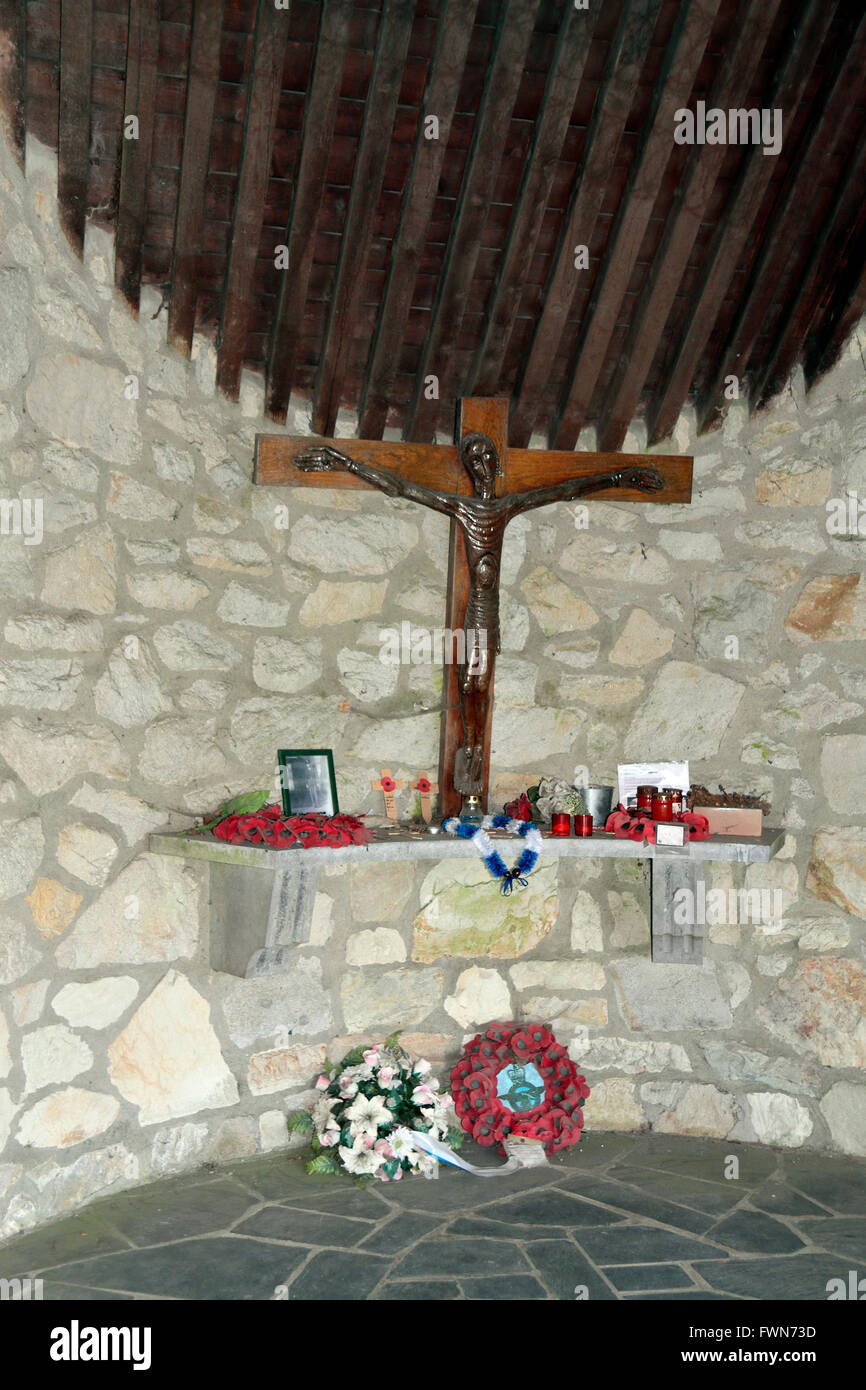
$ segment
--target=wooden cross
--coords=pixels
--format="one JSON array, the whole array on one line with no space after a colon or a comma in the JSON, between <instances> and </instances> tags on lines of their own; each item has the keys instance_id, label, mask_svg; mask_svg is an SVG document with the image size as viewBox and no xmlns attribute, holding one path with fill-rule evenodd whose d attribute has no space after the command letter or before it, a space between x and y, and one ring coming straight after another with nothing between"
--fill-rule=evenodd
<instances>
[{"instance_id":1,"label":"wooden cross","mask_svg":"<svg viewBox=\"0 0 866 1390\"><path fill-rule=\"evenodd\" d=\"M399 441L329 440L259 434L256 438L254 482L261 485L342 488L365 488L369 485L350 473L299 471L293 462L314 443L348 451L358 461L427 488L471 497L474 487L459 458L459 441L472 434L483 434L493 441L501 465L495 495L502 497L618 470L651 466L660 474L664 486L649 497L646 491L622 486L592 493L599 500L686 504L691 500L692 458L679 456L637 455L509 448L507 441L509 403L507 398L463 398L460 404L457 444L441 445ZM459 814L461 797L453 784L454 759L462 741L457 666L452 662L445 665L439 767L440 809L443 815ZM451 520L445 626L453 632L463 627L470 582L464 538L459 526ZM493 679L491 668L489 703L484 736L482 805L486 806L488 791ZM496 653L489 653L492 668Z\"/></svg>"},{"instance_id":2,"label":"wooden cross","mask_svg":"<svg viewBox=\"0 0 866 1390\"><path fill-rule=\"evenodd\" d=\"M438 783L430 781L426 773L421 773L416 783L410 783L410 789L418 791L420 800L422 818L428 825L432 818L431 794L437 793L439 789Z\"/></svg>"},{"instance_id":3,"label":"wooden cross","mask_svg":"<svg viewBox=\"0 0 866 1390\"><path fill-rule=\"evenodd\" d=\"M393 821L397 822L397 813L395 791L404 787L404 782L393 779L390 768L381 769L381 776L378 782L374 781L370 784L374 790L381 790L384 794L386 817Z\"/></svg>"}]
</instances>

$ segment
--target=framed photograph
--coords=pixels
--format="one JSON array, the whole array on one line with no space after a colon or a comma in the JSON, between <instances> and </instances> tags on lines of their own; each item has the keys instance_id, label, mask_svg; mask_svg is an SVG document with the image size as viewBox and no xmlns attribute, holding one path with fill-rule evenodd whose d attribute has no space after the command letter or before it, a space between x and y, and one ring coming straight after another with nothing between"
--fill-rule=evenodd
<instances>
[{"instance_id":1,"label":"framed photograph","mask_svg":"<svg viewBox=\"0 0 866 1390\"><path fill-rule=\"evenodd\" d=\"M338 803L332 750L324 749L307 750L278 750L278 761L283 812L284 816L321 812L330 815L338 815Z\"/></svg>"}]
</instances>

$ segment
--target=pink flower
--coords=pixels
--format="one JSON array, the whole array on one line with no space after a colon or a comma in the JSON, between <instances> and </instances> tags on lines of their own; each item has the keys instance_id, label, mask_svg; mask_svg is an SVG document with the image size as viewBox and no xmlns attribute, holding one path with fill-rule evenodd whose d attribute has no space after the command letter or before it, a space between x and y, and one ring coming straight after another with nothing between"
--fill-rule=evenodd
<instances>
[{"instance_id":1,"label":"pink flower","mask_svg":"<svg viewBox=\"0 0 866 1390\"><path fill-rule=\"evenodd\" d=\"M372 1048L363 1053L363 1058L366 1063L371 1066L375 1066L378 1065L379 1059L378 1049Z\"/></svg>"},{"instance_id":2,"label":"pink flower","mask_svg":"<svg viewBox=\"0 0 866 1390\"><path fill-rule=\"evenodd\" d=\"M319 1135L319 1142L322 1147L330 1147L338 1143L340 1138L340 1133L339 1129L334 1129L325 1131Z\"/></svg>"},{"instance_id":3,"label":"pink flower","mask_svg":"<svg viewBox=\"0 0 866 1390\"><path fill-rule=\"evenodd\" d=\"M315 1084L317 1090L326 1090L330 1083L329 1078L324 1075L320 1075Z\"/></svg>"}]
</instances>

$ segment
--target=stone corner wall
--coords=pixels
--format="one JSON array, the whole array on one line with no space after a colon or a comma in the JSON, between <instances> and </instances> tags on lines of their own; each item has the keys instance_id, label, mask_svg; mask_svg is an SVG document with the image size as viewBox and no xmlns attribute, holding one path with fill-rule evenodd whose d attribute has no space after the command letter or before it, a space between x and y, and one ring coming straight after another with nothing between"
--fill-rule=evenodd
<instances>
[{"instance_id":1,"label":"stone corner wall","mask_svg":"<svg viewBox=\"0 0 866 1390\"><path fill-rule=\"evenodd\" d=\"M695 780L765 794L788 837L770 866L715 868L714 890L767 889L783 897L782 928L709 919L703 968L650 964L645 866L640 863L540 864L527 897L502 910L475 863L328 871L320 880L313 930L289 975L242 981L209 968L206 867L149 853L150 830L184 827L225 797L270 782L277 746L332 746L342 809L366 810L383 764L406 784L436 764L442 669L424 659L382 662L383 630L427 632L444 620L445 520L373 495L251 486L254 433L265 429L260 382L245 376L237 406L216 396L214 350L198 340L189 363L168 349L157 295L145 290L137 322L114 293L109 239L89 233L82 266L56 224L54 159L30 142L27 180L0 148L0 1061L0 1238L139 1180L287 1146L286 1105L302 1104L326 1049L404 1026L414 1047L447 1066L468 1031L504 1013L551 1018L591 1081L586 1123L604 1129L654 1129L866 1154L864 707L866 614L860 530L831 525L834 500L866 495L866 384L857 340L808 398L800 382L752 421L737 403L719 432L697 440L687 412L663 449L696 454L692 506L611 505L547 508L508 529L493 755L497 805L545 773L611 779L621 758L688 756ZM289 430L310 428L298 402Z\"/></svg>"}]
</instances>

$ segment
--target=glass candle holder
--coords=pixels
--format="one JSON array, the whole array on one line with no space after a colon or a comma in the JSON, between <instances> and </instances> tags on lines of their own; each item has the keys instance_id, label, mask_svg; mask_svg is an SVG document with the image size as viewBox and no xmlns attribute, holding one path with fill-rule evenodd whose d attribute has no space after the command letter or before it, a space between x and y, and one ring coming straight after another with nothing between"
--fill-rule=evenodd
<instances>
[{"instance_id":1,"label":"glass candle holder","mask_svg":"<svg viewBox=\"0 0 866 1390\"><path fill-rule=\"evenodd\" d=\"M657 786L646 784L637 786L637 809L650 812L652 808L652 801L658 790Z\"/></svg>"},{"instance_id":2,"label":"glass candle holder","mask_svg":"<svg viewBox=\"0 0 866 1390\"><path fill-rule=\"evenodd\" d=\"M670 822L673 821L673 800L671 796L660 793L656 793L653 797L652 802L652 817L654 821Z\"/></svg>"},{"instance_id":3,"label":"glass candle holder","mask_svg":"<svg viewBox=\"0 0 866 1390\"><path fill-rule=\"evenodd\" d=\"M574 832L575 836L584 837L588 837L592 836L593 830L593 818L591 814L576 814L574 817Z\"/></svg>"},{"instance_id":4,"label":"glass candle holder","mask_svg":"<svg viewBox=\"0 0 866 1390\"><path fill-rule=\"evenodd\" d=\"M569 836L571 832L571 819L568 813L559 813L553 812L551 820L551 834L554 836Z\"/></svg>"}]
</instances>

